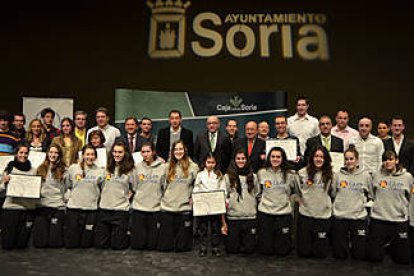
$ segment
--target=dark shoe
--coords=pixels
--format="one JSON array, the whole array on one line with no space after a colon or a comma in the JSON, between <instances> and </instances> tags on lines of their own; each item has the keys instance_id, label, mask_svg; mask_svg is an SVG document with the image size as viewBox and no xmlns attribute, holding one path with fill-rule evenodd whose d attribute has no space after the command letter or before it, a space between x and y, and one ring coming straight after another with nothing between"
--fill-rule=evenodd
<instances>
[{"instance_id":1,"label":"dark shoe","mask_svg":"<svg viewBox=\"0 0 414 276\"><path fill-rule=\"evenodd\" d=\"M207 250L204 248L203 248L199 250L198 256L201 257L205 257L207 254Z\"/></svg>"},{"instance_id":2,"label":"dark shoe","mask_svg":"<svg viewBox=\"0 0 414 276\"><path fill-rule=\"evenodd\" d=\"M220 257L221 256L221 252L219 248L213 248L212 251L212 255L216 257Z\"/></svg>"}]
</instances>

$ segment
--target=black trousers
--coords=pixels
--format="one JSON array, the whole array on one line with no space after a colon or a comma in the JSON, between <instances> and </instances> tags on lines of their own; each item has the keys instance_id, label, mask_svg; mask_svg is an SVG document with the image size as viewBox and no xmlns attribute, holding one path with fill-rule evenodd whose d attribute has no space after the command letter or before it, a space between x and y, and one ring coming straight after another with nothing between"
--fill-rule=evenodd
<instances>
[{"instance_id":1,"label":"black trousers","mask_svg":"<svg viewBox=\"0 0 414 276\"><path fill-rule=\"evenodd\" d=\"M160 227L159 238L158 242L157 249L161 251L171 251L173 250L179 252L188 251L192 251L193 241L193 218L191 212L182 212L178 213L168 212L161 212L160 217Z\"/></svg>"},{"instance_id":2,"label":"black trousers","mask_svg":"<svg viewBox=\"0 0 414 276\"><path fill-rule=\"evenodd\" d=\"M368 258L373 262L379 262L383 260L384 252L384 247L386 243L390 243L389 252L391 257L395 263L404 264L409 264L411 258L410 251L410 244L408 235L409 227L408 221L406 222L392 222L373 219L371 217L370 229L368 241Z\"/></svg>"},{"instance_id":3,"label":"black trousers","mask_svg":"<svg viewBox=\"0 0 414 276\"><path fill-rule=\"evenodd\" d=\"M333 251L333 256L338 259L346 259L350 254L354 259L361 260L366 258L367 243L368 235L368 225L367 220L357 220L345 219L333 218L332 223L331 240Z\"/></svg>"},{"instance_id":4,"label":"black trousers","mask_svg":"<svg viewBox=\"0 0 414 276\"><path fill-rule=\"evenodd\" d=\"M160 212L148 212L133 210L132 216L131 233L131 248L136 249L147 249L152 250L156 248L158 240L160 224Z\"/></svg>"},{"instance_id":5,"label":"black trousers","mask_svg":"<svg viewBox=\"0 0 414 276\"><path fill-rule=\"evenodd\" d=\"M2 224L3 216L3 206L5 199L4 194L3 197L0 197L0 230L2 229L3 223Z\"/></svg>"},{"instance_id":6,"label":"black trousers","mask_svg":"<svg viewBox=\"0 0 414 276\"><path fill-rule=\"evenodd\" d=\"M221 219L222 215L210 215L208 216L202 216L196 217L196 227L200 246L203 250L208 248L209 244L208 244L211 240L211 248L219 248L221 241L221 226L222 222ZM211 233L209 233L209 225L210 223Z\"/></svg>"},{"instance_id":7,"label":"black trousers","mask_svg":"<svg viewBox=\"0 0 414 276\"><path fill-rule=\"evenodd\" d=\"M285 256L289 254L291 250L292 246L291 240L292 218L292 214L284 215L272 215L261 212L258 212L258 216L257 220L258 226L258 249L260 253L265 254L275 254L281 256Z\"/></svg>"},{"instance_id":8,"label":"black trousers","mask_svg":"<svg viewBox=\"0 0 414 276\"><path fill-rule=\"evenodd\" d=\"M410 250L413 263L414 261L414 228L413 226L409 226L409 232L410 246Z\"/></svg>"},{"instance_id":9,"label":"black trousers","mask_svg":"<svg viewBox=\"0 0 414 276\"><path fill-rule=\"evenodd\" d=\"M104 249L109 248L116 250L126 249L129 245L129 237L128 233L129 219L129 211L105 210L102 209L98 211L97 220L97 224L95 236L95 247Z\"/></svg>"},{"instance_id":10,"label":"black trousers","mask_svg":"<svg viewBox=\"0 0 414 276\"><path fill-rule=\"evenodd\" d=\"M34 210L23 210L3 209L2 229L1 233L2 239L2 248L4 249L23 248L27 247L33 225L35 217L35 213Z\"/></svg>"},{"instance_id":11,"label":"black trousers","mask_svg":"<svg viewBox=\"0 0 414 276\"><path fill-rule=\"evenodd\" d=\"M307 257L326 258L329 246L330 219L319 219L311 217L304 216L300 214L298 217L297 234L296 240L297 244L297 252L300 257Z\"/></svg>"},{"instance_id":12,"label":"black trousers","mask_svg":"<svg viewBox=\"0 0 414 276\"><path fill-rule=\"evenodd\" d=\"M63 233L64 217L65 215L63 210L52 208L43 207L36 210L36 216L33 229L33 246L39 248L44 248L48 247L55 248L63 247Z\"/></svg>"},{"instance_id":13,"label":"black trousers","mask_svg":"<svg viewBox=\"0 0 414 276\"><path fill-rule=\"evenodd\" d=\"M97 210L89 210L71 209L67 208L66 212L64 228L64 242L66 248L89 248L93 246L95 234Z\"/></svg>"},{"instance_id":14,"label":"black trousers","mask_svg":"<svg viewBox=\"0 0 414 276\"><path fill-rule=\"evenodd\" d=\"M255 249L257 241L257 224L255 219L247 220L227 220L228 234L225 240L226 251L229 253L244 253L251 254Z\"/></svg>"}]
</instances>

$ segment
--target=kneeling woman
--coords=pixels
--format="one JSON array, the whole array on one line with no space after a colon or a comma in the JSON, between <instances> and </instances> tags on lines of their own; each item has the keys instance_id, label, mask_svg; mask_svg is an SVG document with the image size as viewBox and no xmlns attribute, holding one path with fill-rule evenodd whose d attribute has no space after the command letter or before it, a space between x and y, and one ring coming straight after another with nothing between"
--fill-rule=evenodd
<instances>
[{"instance_id":1,"label":"kneeling woman","mask_svg":"<svg viewBox=\"0 0 414 276\"><path fill-rule=\"evenodd\" d=\"M68 197L67 208L64 231L65 248L87 248L93 246L96 226L96 217L98 206L98 201L100 194L100 184L104 181L105 175L104 169L98 168L95 164L97 153L95 148L90 145L85 145L82 150L82 160L77 164L71 165L68 170Z\"/></svg>"},{"instance_id":2,"label":"kneeling woman","mask_svg":"<svg viewBox=\"0 0 414 276\"><path fill-rule=\"evenodd\" d=\"M275 147L270 150L267 157L266 168L259 170L258 175L261 191L260 202L258 208L258 241L260 253L267 254L276 254L281 256L285 256L289 254L291 250L292 204L291 206L290 196L293 195L297 180L297 174L292 171L285 152L281 147Z\"/></svg>"},{"instance_id":3,"label":"kneeling woman","mask_svg":"<svg viewBox=\"0 0 414 276\"><path fill-rule=\"evenodd\" d=\"M123 141L116 141L111 150L108 161L107 172L106 178L102 186L101 199L100 199L95 241L96 248L111 248L115 250L126 249L129 244L128 230L129 224L129 199L132 194L132 188L135 184L135 178L134 161L126 145Z\"/></svg>"},{"instance_id":4,"label":"kneeling woman","mask_svg":"<svg viewBox=\"0 0 414 276\"><path fill-rule=\"evenodd\" d=\"M166 181L163 196L161 202L161 211L159 239L157 248L161 251L191 251L193 242L192 236L193 234L193 226L192 207L190 203L194 182L196 176L198 171L198 167L189 157L187 148L181 139L173 143L171 150L171 156L166 168Z\"/></svg>"},{"instance_id":5,"label":"kneeling woman","mask_svg":"<svg viewBox=\"0 0 414 276\"><path fill-rule=\"evenodd\" d=\"M27 246L34 220L36 204L38 204L38 199L20 198L7 196L3 205L3 215L2 222L3 224L1 228L2 246L3 249L26 248ZM22 144L16 147L16 155L14 161L9 162L6 168L5 173L0 184L0 189L2 190L6 189L9 182L13 176L9 174L31 175L35 175L36 171L31 165L30 161L28 159L29 149L29 145L25 144Z\"/></svg>"},{"instance_id":6,"label":"kneeling woman","mask_svg":"<svg viewBox=\"0 0 414 276\"><path fill-rule=\"evenodd\" d=\"M326 258L329 244L330 220L332 212L332 203L330 194L332 189L332 184L334 180L331 163L331 159L329 154L325 147L321 146L317 146L312 151L307 166L299 171L300 180L298 184L297 191L300 197L299 206L299 213L297 229L297 251L299 256L304 257L309 257Z\"/></svg>"},{"instance_id":7,"label":"kneeling woman","mask_svg":"<svg viewBox=\"0 0 414 276\"><path fill-rule=\"evenodd\" d=\"M37 171L37 175L41 176L42 178L40 205L36 210L36 217L33 230L33 246L40 248L50 247L55 248L63 246L63 236L64 214L65 205L64 198L66 190L65 177L65 163L63 160L63 153L60 146L52 143L47 150L46 160L40 166Z\"/></svg>"},{"instance_id":8,"label":"kneeling woman","mask_svg":"<svg viewBox=\"0 0 414 276\"><path fill-rule=\"evenodd\" d=\"M240 148L235 154L234 159L230 165L225 178L227 188L228 208L226 218L227 221L223 231L227 236L225 242L227 253L252 253L256 245L256 218L258 186L257 176L253 172L244 150Z\"/></svg>"},{"instance_id":9,"label":"kneeling woman","mask_svg":"<svg viewBox=\"0 0 414 276\"><path fill-rule=\"evenodd\" d=\"M388 150L383 154L382 158L383 164L381 170L373 175L373 185L374 203L372 207L369 237L368 242L368 258L374 262L380 262L383 258L385 244L390 243L390 254L395 263L408 264L410 261L410 248L408 236L408 212L411 189L414 180L411 174L401 167L399 160L395 152Z\"/></svg>"},{"instance_id":10,"label":"kneeling woman","mask_svg":"<svg viewBox=\"0 0 414 276\"><path fill-rule=\"evenodd\" d=\"M132 204L133 213L132 216L131 239L131 248L136 249L155 249L158 241L158 228L160 212L161 207L160 206L165 178L165 166L159 158L157 158L154 144L150 142L144 142L141 148L141 154L144 160L136 165L137 182L134 188L135 195Z\"/></svg>"},{"instance_id":11,"label":"kneeling woman","mask_svg":"<svg viewBox=\"0 0 414 276\"><path fill-rule=\"evenodd\" d=\"M333 206L332 235L333 256L338 259L346 259L350 252L353 259L365 259L368 229L366 204L369 199L372 199L372 180L371 176L368 172L358 168L358 153L355 148L350 148L344 152L345 163L345 167L340 170L333 186L333 194L335 198Z\"/></svg>"}]
</instances>

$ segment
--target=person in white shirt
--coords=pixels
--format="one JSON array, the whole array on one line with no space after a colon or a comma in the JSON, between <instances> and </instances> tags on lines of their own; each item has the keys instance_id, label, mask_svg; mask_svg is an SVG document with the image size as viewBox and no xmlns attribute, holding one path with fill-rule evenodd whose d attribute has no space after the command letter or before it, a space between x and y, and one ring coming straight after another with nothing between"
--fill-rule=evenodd
<instances>
[{"instance_id":1,"label":"person in white shirt","mask_svg":"<svg viewBox=\"0 0 414 276\"><path fill-rule=\"evenodd\" d=\"M319 124L318 119L308 114L309 104L309 100L305 97L299 97L296 101L296 113L288 118L288 130L290 134L296 136L299 140L300 144L301 154L303 155L306 149L306 141L310 138L316 136L320 133L319 128Z\"/></svg>"},{"instance_id":2,"label":"person in white shirt","mask_svg":"<svg viewBox=\"0 0 414 276\"><path fill-rule=\"evenodd\" d=\"M101 130L105 137L105 141L104 145L108 152L110 152L111 148L115 141L115 139L121 136L119 129L109 124L109 118L110 120L108 108L103 107L99 107L96 111L96 118L97 126L94 127L88 130L87 135L89 138L89 134L93 131L98 129Z\"/></svg>"},{"instance_id":3,"label":"person in white shirt","mask_svg":"<svg viewBox=\"0 0 414 276\"><path fill-rule=\"evenodd\" d=\"M384 147L383 143L381 139L371 134L372 126L372 119L364 115L359 121L358 125L359 135L349 141L349 146L353 145L359 153L359 164L361 169L366 170L370 173L374 173L380 169L382 162L382 155L384 151Z\"/></svg>"},{"instance_id":4,"label":"person in white shirt","mask_svg":"<svg viewBox=\"0 0 414 276\"><path fill-rule=\"evenodd\" d=\"M348 148L350 139L358 136L359 135L358 131L352 128L348 125L349 121L349 114L348 110L344 109L341 109L337 111L336 120L336 124L331 130L331 134L342 139L343 141L345 151Z\"/></svg>"}]
</instances>

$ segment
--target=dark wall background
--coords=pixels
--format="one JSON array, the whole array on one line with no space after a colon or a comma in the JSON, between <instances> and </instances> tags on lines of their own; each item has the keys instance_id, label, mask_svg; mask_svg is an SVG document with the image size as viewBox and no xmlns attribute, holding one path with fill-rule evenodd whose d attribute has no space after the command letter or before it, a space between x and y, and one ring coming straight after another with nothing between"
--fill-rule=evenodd
<instances>
[{"instance_id":1,"label":"dark wall background","mask_svg":"<svg viewBox=\"0 0 414 276\"><path fill-rule=\"evenodd\" d=\"M409 137L414 137L413 86L413 25L409 17L410 11L406 3L398 1L339 1L259 0L251 1L193 0L190 13L206 10L217 11L250 12L266 11L277 12L322 12L328 14L328 33L331 57L330 62L306 62L302 60L283 60L278 56L264 60L255 55L247 59L235 59L224 53L215 58L203 59L190 53L181 59L159 60L150 59L147 54L147 45L149 12L143 0L119 1L19 1L12 3L2 3L0 10L0 87L1 91L0 110L21 111L21 96L58 97L71 97L75 99L75 109L84 109L91 113L100 105L114 109L114 89L119 87L151 90L188 91L288 91L290 112L294 112L294 99L299 95L305 95L311 98L311 113L318 115L325 113L333 115L340 106L351 109L354 125L357 116L367 113L373 115L376 120L389 118L394 112L406 117Z\"/></svg>"}]
</instances>

